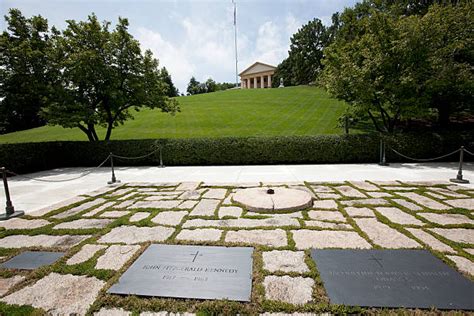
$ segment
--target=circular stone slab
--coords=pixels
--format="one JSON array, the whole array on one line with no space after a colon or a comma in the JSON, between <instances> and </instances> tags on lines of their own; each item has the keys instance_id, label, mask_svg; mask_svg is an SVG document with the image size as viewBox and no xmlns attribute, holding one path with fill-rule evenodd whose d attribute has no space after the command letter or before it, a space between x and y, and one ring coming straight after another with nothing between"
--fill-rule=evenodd
<instances>
[{"instance_id":1,"label":"circular stone slab","mask_svg":"<svg viewBox=\"0 0 474 316\"><path fill-rule=\"evenodd\" d=\"M253 188L241 190L234 194L233 201L240 204L249 210L257 212L267 212L290 211L295 211L307 208L312 206L312 196L307 192L300 190L276 187L274 188ZM274 189L274 194L268 194L267 189Z\"/></svg>"}]
</instances>

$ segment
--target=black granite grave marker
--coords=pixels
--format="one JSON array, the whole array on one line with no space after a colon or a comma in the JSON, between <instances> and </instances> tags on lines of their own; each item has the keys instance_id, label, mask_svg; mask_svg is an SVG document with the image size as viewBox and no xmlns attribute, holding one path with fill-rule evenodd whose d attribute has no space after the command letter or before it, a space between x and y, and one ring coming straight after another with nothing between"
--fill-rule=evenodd
<instances>
[{"instance_id":1,"label":"black granite grave marker","mask_svg":"<svg viewBox=\"0 0 474 316\"><path fill-rule=\"evenodd\" d=\"M10 269L15 269L32 270L44 266L49 265L57 261L60 257L64 256L64 252L56 252L34 251L26 251L12 258L4 263L0 265L0 267Z\"/></svg>"},{"instance_id":2,"label":"black granite grave marker","mask_svg":"<svg viewBox=\"0 0 474 316\"><path fill-rule=\"evenodd\" d=\"M121 277L118 282L107 291L113 294L133 294L141 296L153 296L183 298L210 299L226 299L240 301L250 301L252 278L252 256L253 248L247 247L222 247L200 246L170 245L151 245L131 266Z\"/></svg>"},{"instance_id":3,"label":"black granite grave marker","mask_svg":"<svg viewBox=\"0 0 474 316\"><path fill-rule=\"evenodd\" d=\"M425 308L435 307L439 309L453 309L474 310L474 283L463 276L427 251L423 250L312 250L311 255L316 264L327 293L332 304L341 304L351 306L374 307L386 307Z\"/></svg>"}]
</instances>

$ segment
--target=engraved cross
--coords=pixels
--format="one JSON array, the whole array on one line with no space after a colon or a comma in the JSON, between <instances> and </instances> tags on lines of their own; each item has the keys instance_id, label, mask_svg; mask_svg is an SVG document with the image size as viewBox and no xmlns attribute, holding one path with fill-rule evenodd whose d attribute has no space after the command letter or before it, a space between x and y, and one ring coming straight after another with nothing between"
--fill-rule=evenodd
<instances>
[{"instance_id":1,"label":"engraved cross","mask_svg":"<svg viewBox=\"0 0 474 316\"><path fill-rule=\"evenodd\" d=\"M192 262L196 262L194 261L196 260L198 256L202 256L203 255L198 253L200 252L198 251L195 253L189 254L193 256L194 256Z\"/></svg>"},{"instance_id":2,"label":"engraved cross","mask_svg":"<svg viewBox=\"0 0 474 316\"><path fill-rule=\"evenodd\" d=\"M371 257L369 260L373 260L373 261L377 262L378 265L382 268L383 268L383 266L381 262L383 260L380 258L375 258L372 254Z\"/></svg>"}]
</instances>

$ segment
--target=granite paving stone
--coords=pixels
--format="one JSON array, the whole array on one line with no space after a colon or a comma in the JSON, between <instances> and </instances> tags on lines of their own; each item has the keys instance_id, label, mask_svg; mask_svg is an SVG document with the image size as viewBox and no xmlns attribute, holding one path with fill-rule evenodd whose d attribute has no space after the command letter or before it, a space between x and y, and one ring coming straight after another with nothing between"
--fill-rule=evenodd
<instances>
[{"instance_id":1,"label":"granite paving stone","mask_svg":"<svg viewBox=\"0 0 474 316\"><path fill-rule=\"evenodd\" d=\"M364 191L380 191L380 188L378 187L373 184L366 181L351 181L350 184L351 184L357 188Z\"/></svg>"},{"instance_id":2,"label":"granite paving stone","mask_svg":"<svg viewBox=\"0 0 474 316\"><path fill-rule=\"evenodd\" d=\"M0 227L7 229L5 230L18 229L33 229L41 227L43 227L50 224L50 222L46 220L42 219L34 219L30 220L21 218L13 218L6 221L0 221Z\"/></svg>"},{"instance_id":3,"label":"granite paving stone","mask_svg":"<svg viewBox=\"0 0 474 316\"><path fill-rule=\"evenodd\" d=\"M209 189L203 196L203 198L212 199L224 199L227 193L227 189Z\"/></svg>"},{"instance_id":4,"label":"granite paving stone","mask_svg":"<svg viewBox=\"0 0 474 316\"><path fill-rule=\"evenodd\" d=\"M298 220L293 218L285 217L272 217L274 218L260 219L239 218L237 219L227 219L213 220L197 219L187 220L182 226L186 228L191 227L239 227L243 228L264 227L284 227L288 226L299 227L300 225Z\"/></svg>"},{"instance_id":5,"label":"granite paving stone","mask_svg":"<svg viewBox=\"0 0 474 316\"><path fill-rule=\"evenodd\" d=\"M418 215L428 220L428 221L442 225L446 225L467 224L474 224L474 220L472 220L466 216L461 214L445 213L440 214L436 213L418 213Z\"/></svg>"},{"instance_id":6,"label":"granite paving stone","mask_svg":"<svg viewBox=\"0 0 474 316\"><path fill-rule=\"evenodd\" d=\"M122 266L134 256L136 252L140 250L140 246L136 245L111 245L105 252L104 254L97 259L97 263L95 267L97 269L119 270Z\"/></svg>"},{"instance_id":7,"label":"granite paving stone","mask_svg":"<svg viewBox=\"0 0 474 316\"><path fill-rule=\"evenodd\" d=\"M128 211L107 211L98 216L100 217L103 218L119 218L130 214L132 212Z\"/></svg>"},{"instance_id":8,"label":"granite paving stone","mask_svg":"<svg viewBox=\"0 0 474 316\"><path fill-rule=\"evenodd\" d=\"M412 215L409 214L404 212L397 208L393 207L376 207L375 209L381 214L390 220L391 222L403 225L424 225L424 223Z\"/></svg>"},{"instance_id":9,"label":"granite paving stone","mask_svg":"<svg viewBox=\"0 0 474 316\"><path fill-rule=\"evenodd\" d=\"M127 194L135 189L131 188L121 188L123 189L119 189L115 191L108 195L111 197L115 197Z\"/></svg>"},{"instance_id":10,"label":"granite paving stone","mask_svg":"<svg viewBox=\"0 0 474 316\"><path fill-rule=\"evenodd\" d=\"M68 249L77 244L90 237L90 235L62 235L58 236L54 235L35 235L31 236L27 235L11 235L0 239L0 248L15 248L38 247L57 247L61 249Z\"/></svg>"},{"instance_id":11,"label":"granite paving stone","mask_svg":"<svg viewBox=\"0 0 474 316\"><path fill-rule=\"evenodd\" d=\"M447 257L455 263L457 268L461 271L474 276L474 263L468 259L463 257L459 256L448 255Z\"/></svg>"},{"instance_id":12,"label":"granite paving stone","mask_svg":"<svg viewBox=\"0 0 474 316\"><path fill-rule=\"evenodd\" d=\"M383 188L386 190L399 192L402 191L413 191L419 189L416 187L398 186L388 186Z\"/></svg>"},{"instance_id":13,"label":"granite paving stone","mask_svg":"<svg viewBox=\"0 0 474 316\"><path fill-rule=\"evenodd\" d=\"M190 200L186 200L179 204L177 208L180 209L192 209L198 202L199 201Z\"/></svg>"},{"instance_id":14,"label":"granite paving stone","mask_svg":"<svg viewBox=\"0 0 474 316\"><path fill-rule=\"evenodd\" d=\"M467 198L470 196L456 192L446 189L437 187L433 187L429 190L432 191L439 193L448 197L461 198Z\"/></svg>"},{"instance_id":15,"label":"granite paving stone","mask_svg":"<svg viewBox=\"0 0 474 316\"><path fill-rule=\"evenodd\" d=\"M52 216L52 218L58 219L62 219L75 215L93 207L103 203L107 201L103 198L99 198L94 200L87 202L75 207Z\"/></svg>"},{"instance_id":16,"label":"granite paving stone","mask_svg":"<svg viewBox=\"0 0 474 316\"><path fill-rule=\"evenodd\" d=\"M310 302L312 299L312 289L314 285L314 280L310 278L283 276L266 276L263 283L265 290L265 296L267 300L271 300L283 302L298 305L304 304Z\"/></svg>"},{"instance_id":17,"label":"granite paving stone","mask_svg":"<svg viewBox=\"0 0 474 316\"><path fill-rule=\"evenodd\" d=\"M27 214L34 217L40 217L46 214L59 209L65 207L81 202L89 198L85 196L75 196L77 197L70 198L40 209L36 210L30 214Z\"/></svg>"},{"instance_id":18,"label":"granite paving stone","mask_svg":"<svg viewBox=\"0 0 474 316\"><path fill-rule=\"evenodd\" d=\"M374 212L370 209L365 207L346 207L345 210L348 214L349 216L354 217L375 217L375 216Z\"/></svg>"},{"instance_id":19,"label":"granite paving stone","mask_svg":"<svg viewBox=\"0 0 474 316\"><path fill-rule=\"evenodd\" d=\"M241 217L242 213L243 213L243 209L239 207L233 206L230 206L226 207L220 207L219 211L218 212L220 218L227 217L225 216L238 217L236 218Z\"/></svg>"},{"instance_id":20,"label":"granite paving stone","mask_svg":"<svg viewBox=\"0 0 474 316\"><path fill-rule=\"evenodd\" d=\"M366 192L366 194L373 198L380 198L389 197L393 197L393 195L389 193L385 192Z\"/></svg>"},{"instance_id":21,"label":"granite paving stone","mask_svg":"<svg viewBox=\"0 0 474 316\"><path fill-rule=\"evenodd\" d=\"M116 209L124 209L129 207L135 203L137 201L133 200L126 200L115 206L113 207Z\"/></svg>"},{"instance_id":22,"label":"granite paving stone","mask_svg":"<svg viewBox=\"0 0 474 316\"><path fill-rule=\"evenodd\" d=\"M108 247L105 245L87 244L82 247L80 251L75 254L65 262L68 265L73 265L82 263L90 259L99 251Z\"/></svg>"},{"instance_id":23,"label":"granite paving stone","mask_svg":"<svg viewBox=\"0 0 474 316\"><path fill-rule=\"evenodd\" d=\"M54 229L81 229L98 228L102 228L106 226L112 222L114 220L108 219L77 219L79 220L75 220L68 222L64 222L57 225L52 228Z\"/></svg>"},{"instance_id":24,"label":"granite paving stone","mask_svg":"<svg viewBox=\"0 0 474 316\"><path fill-rule=\"evenodd\" d=\"M158 201L139 201L137 202L133 205L128 208L130 209L146 208L163 209L172 209L177 207L182 201L178 200L162 200Z\"/></svg>"},{"instance_id":25,"label":"granite paving stone","mask_svg":"<svg viewBox=\"0 0 474 316\"><path fill-rule=\"evenodd\" d=\"M285 231L281 229L275 229L273 230L246 230L232 231L228 231L225 238L225 241L231 243L231 242L236 243L255 244L264 245L274 247L280 247L287 246L287 236Z\"/></svg>"},{"instance_id":26,"label":"granite paving stone","mask_svg":"<svg viewBox=\"0 0 474 316\"><path fill-rule=\"evenodd\" d=\"M138 222L144 219L149 217L150 215L150 213L146 212L137 212L131 216L129 220L131 222Z\"/></svg>"},{"instance_id":27,"label":"granite paving stone","mask_svg":"<svg viewBox=\"0 0 474 316\"><path fill-rule=\"evenodd\" d=\"M474 210L474 199L454 199L452 200L446 200L445 202L452 206L457 208L461 208L470 210Z\"/></svg>"},{"instance_id":28,"label":"granite paving stone","mask_svg":"<svg viewBox=\"0 0 474 316\"><path fill-rule=\"evenodd\" d=\"M343 223L338 223L326 222L315 220L304 221L306 227L315 227L331 229L338 230L351 230L353 229L351 225Z\"/></svg>"},{"instance_id":29,"label":"granite paving stone","mask_svg":"<svg viewBox=\"0 0 474 316\"><path fill-rule=\"evenodd\" d=\"M180 197L180 199L185 200L199 200L201 196L201 194L205 191L202 189L198 190L190 190L183 193Z\"/></svg>"},{"instance_id":30,"label":"granite paving stone","mask_svg":"<svg viewBox=\"0 0 474 316\"><path fill-rule=\"evenodd\" d=\"M474 256L474 248L466 248L463 250L470 254Z\"/></svg>"},{"instance_id":31,"label":"granite paving stone","mask_svg":"<svg viewBox=\"0 0 474 316\"><path fill-rule=\"evenodd\" d=\"M340 199L343 197L339 194L333 193L316 193L317 198L322 199Z\"/></svg>"},{"instance_id":32,"label":"granite paving stone","mask_svg":"<svg viewBox=\"0 0 474 316\"><path fill-rule=\"evenodd\" d=\"M313 207L317 209L337 209L337 203L333 200L316 200L314 201L313 202Z\"/></svg>"},{"instance_id":33,"label":"granite paving stone","mask_svg":"<svg viewBox=\"0 0 474 316\"><path fill-rule=\"evenodd\" d=\"M190 214L192 216L213 216L220 202L219 200L207 199L202 199L194 208Z\"/></svg>"},{"instance_id":34,"label":"granite paving stone","mask_svg":"<svg viewBox=\"0 0 474 316\"><path fill-rule=\"evenodd\" d=\"M100 290L104 287L106 283L94 277L70 275L70 274L63 275L55 273L51 273L35 283L11 294L1 300L9 304L22 305L30 305L37 308L41 308L52 315L85 315L87 311L97 297Z\"/></svg>"},{"instance_id":35,"label":"granite paving stone","mask_svg":"<svg viewBox=\"0 0 474 316\"><path fill-rule=\"evenodd\" d=\"M4 296L10 289L11 288L16 285L23 281L25 278L24 276L18 275L14 275L16 276L8 277L9 278L0 277L0 296Z\"/></svg>"},{"instance_id":36,"label":"granite paving stone","mask_svg":"<svg viewBox=\"0 0 474 316\"><path fill-rule=\"evenodd\" d=\"M342 213L334 211L315 211L313 210L308 212L308 216L312 219L327 221L332 221L345 222L346 220Z\"/></svg>"},{"instance_id":37,"label":"granite paving stone","mask_svg":"<svg viewBox=\"0 0 474 316\"><path fill-rule=\"evenodd\" d=\"M101 308L99 311L94 313L94 316L131 316L132 314L132 313L121 308Z\"/></svg>"},{"instance_id":38,"label":"granite paving stone","mask_svg":"<svg viewBox=\"0 0 474 316\"><path fill-rule=\"evenodd\" d=\"M436 210L446 210L451 209L451 207L443 204L432 199L413 192L399 192L398 194L401 196L408 198L421 205L427 208L433 209Z\"/></svg>"},{"instance_id":39,"label":"granite paving stone","mask_svg":"<svg viewBox=\"0 0 474 316\"><path fill-rule=\"evenodd\" d=\"M302 251L294 251L282 250L284 251L273 250L273 251L262 252L264 268L265 269L271 272L281 271L284 272L291 272L302 273L309 272L309 269L305 262L305 253Z\"/></svg>"},{"instance_id":40,"label":"granite paving stone","mask_svg":"<svg viewBox=\"0 0 474 316\"><path fill-rule=\"evenodd\" d=\"M421 246L414 240L410 238L396 230L378 221L374 218L354 218L355 222L359 226L361 230L367 234L370 240L376 244L382 247L387 248L417 248Z\"/></svg>"},{"instance_id":41,"label":"granite paving stone","mask_svg":"<svg viewBox=\"0 0 474 316\"><path fill-rule=\"evenodd\" d=\"M460 243L474 244L474 230L470 229L462 228L430 228L429 230L433 232L450 240Z\"/></svg>"},{"instance_id":42,"label":"granite paving stone","mask_svg":"<svg viewBox=\"0 0 474 316\"><path fill-rule=\"evenodd\" d=\"M389 202L386 200L382 198L369 198L367 199L349 200L341 201L340 203L346 206L353 206L362 205L360 206L369 205L389 205Z\"/></svg>"},{"instance_id":43,"label":"granite paving stone","mask_svg":"<svg viewBox=\"0 0 474 316\"><path fill-rule=\"evenodd\" d=\"M425 192L423 193L433 198L440 200L445 200L446 198L446 197L440 194L432 192Z\"/></svg>"},{"instance_id":44,"label":"granite paving stone","mask_svg":"<svg viewBox=\"0 0 474 316\"><path fill-rule=\"evenodd\" d=\"M163 241L170 237L174 231L174 228L164 227L147 227L125 226L121 226L113 229L108 233L100 238L98 242L103 243L117 243L134 244L146 242L151 241L151 242L155 241L158 242Z\"/></svg>"},{"instance_id":45,"label":"granite paving stone","mask_svg":"<svg viewBox=\"0 0 474 316\"><path fill-rule=\"evenodd\" d=\"M392 181L388 180L382 181L372 181L371 179L371 182L379 186L401 186L401 183L397 181Z\"/></svg>"},{"instance_id":46,"label":"granite paving stone","mask_svg":"<svg viewBox=\"0 0 474 316\"><path fill-rule=\"evenodd\" d=\"M133 192L129 193L123 196L118 198L117 200L122 201L131 199L133 197L139 193L136 192Z\"/></svg>"},{"instance_id":47,"label":"granite paving stone","mask_svg":"<svg viewBox=\"0 0 474 316\"><path fill-rule=\"evenodd\" d=\"M344 185L346 186L339 186L334 188L339 191L341 194L347 197L358 198L366 198L367 196L361 192L354 188L350 186Z\"/></svg>"},{"instance_id":48,"label":"granite paving stone","mask_svg":"<svg viewBox=\"0 0 474 316\"><path fill-rule=\"evenodd\" d=\"M314 230L306 230L292 230L293 236L297 249L303 249L318 248L316 249L331 248L368 249L372 246L356 232L344 231L332 231L324 230L320 231Z\"/></svg>"},{"instance_id":49,"label":"granite paving stone","mask_svg":"<svg viewBox=\"0 0 474 316\"><path fill-rule=\"evenodd\" d=\"M221 237L222 233L222 231L217 229L211 228L205 228L203 229L199 229L189 230L185 229L181 230L179 234L176 237L177 240L200 241L219 241Z\"/></svg>"},{"instance_id":50,"label":"granite paving stone","mask_svg":"<svg viewBox=\"0 0 474 316\"><path fill-rule=\"evenodd\" d=\"M319 185L312 185L311 188L315 191L313 192L326 193L334 193L334 191L331 187Z\"/></svg>"},{"instance_id":51,"label":"granite paving stone","mask_svg":"<svg viewBox=\"0 0 474 316\"><path fill-rule=\"evenodd\" d=\"M177 190L188 191L192 191L197 189L198 188L200 183L198 182L183 182L175 189Z\"/></svg>"},{"instance_id":52,"label":"granite paving stone","mask_svg":"<svg viewBox=\"0 0 474 316\"><path fill-rule=\"evenodd\" d=\"M419 211L423 210L423 208L415 204L410 202L403 199L395 199L391 200L398 204L412 211Z\"/></svg>"},{"instance_id":53,"label":"granite paving stone","mask_svg":"<svg viewBox=\"0 0 474 316\"><path fill-rule=\"evenodd\" d=\"M443 243L430 234L426 232L421 229L411 228L406 228L411 234L433 249L441 252L454 253L455 251L454 249L447 245Z\"/></svg>"},{"instance_id":54,"label":"granite paving stone","mask_svg":"<svg viewBox=\"0 0 474 316\"><path fill-rule=\"evenodd\" d=\"M157 224L175 226L179 224L182 220L189 213L186 211L164 211L166 212L161 212L157 214L154 218L151 219L152 222Z\"/></svg>"}]
</instances>

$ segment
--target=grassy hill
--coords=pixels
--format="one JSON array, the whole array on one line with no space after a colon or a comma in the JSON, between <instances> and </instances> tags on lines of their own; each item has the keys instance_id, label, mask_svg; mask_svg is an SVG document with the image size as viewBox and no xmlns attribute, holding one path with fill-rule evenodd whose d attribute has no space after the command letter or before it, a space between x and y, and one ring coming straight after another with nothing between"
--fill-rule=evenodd
<instances>
[{"instance_id":1,"label":"grassy hill","mask_svg":"<svg viewBox=\"0 0 474 316\"><path fill-rule=\"evenodd\" d=\"M346 106L343 102L333 99L323 90L315 87L300 86L277 89L233 90L178 98L181 108L181 112L174 116L155 110L143 110L134 114L135 119L128 121L122 126L115 128L112 134L112 139L186 138L195 137L256 136L336 134L343 132L337 125L337 119L343 112ZM0 143L31 142L62 140L87 140L87 136L78 129L67 129L57 126L47 126L24 131L0 135ZM101 139L105 133L104 129L98 128Z\"/></svg>"}]
</instances>

